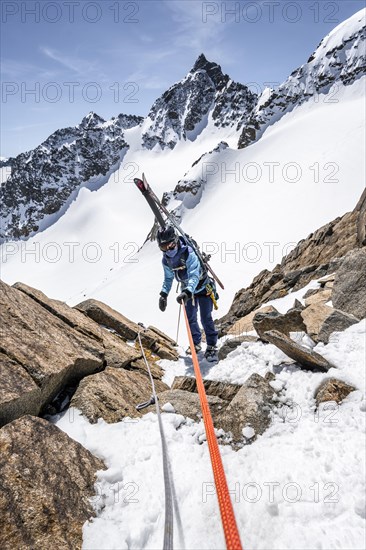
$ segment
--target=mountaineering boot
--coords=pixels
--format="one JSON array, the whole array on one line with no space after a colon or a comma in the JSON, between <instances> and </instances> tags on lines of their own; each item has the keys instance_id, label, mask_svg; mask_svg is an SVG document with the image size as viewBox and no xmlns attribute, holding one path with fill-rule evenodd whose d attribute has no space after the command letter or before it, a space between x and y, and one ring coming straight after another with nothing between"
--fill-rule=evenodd
<instances>
[{"instance_id":1,"label":"mountaineering boot","mask_svg":"<svg viewBox=\"0 0 366 550\"><path fill-rule=\"evenodd\" d=\"M210 346L208 345L207 347L204 355L206 360L210 362L218 362L218 354L216 346Z\"/></svg>"},{"instance_id":2,"label":"mountaineering boot","mask_svg":"<svg viewBox=\"0 0 366 550\"><path fill-rule=\"evenodd\" d=\"M196 353L200 353L198 352L202 351L202 347L200 343L194 345ZM186 351L186 355L191 355L191 350L189 346Z\"/></svg>"}]
</instances>

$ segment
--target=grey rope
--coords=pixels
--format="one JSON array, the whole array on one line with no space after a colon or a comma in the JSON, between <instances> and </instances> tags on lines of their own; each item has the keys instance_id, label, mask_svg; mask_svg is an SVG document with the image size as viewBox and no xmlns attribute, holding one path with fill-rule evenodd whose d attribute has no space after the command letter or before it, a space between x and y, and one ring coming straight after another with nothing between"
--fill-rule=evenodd
<instances>
[{"instance_id":1,"label":"grey rope","mask_svg":"<svg viewBox=\"0 0 366 550\"><path fill-rule=\"evenodd\" d=\"M146 358L141 339L141 328L138 333L139 343L144 361L148 371L152 387L152 397L155 404L162 446L163 468L165 500L165 518L164 533L163 550L173 550L173 527L174 523L173 510L173 506L176 513L179 533L184 548L184 543L183 530L178 507L178 503L173 480L164 430L159 405L154 383L149 364ZM143 329L144 327L140 322L139 324Z\"/></svg>"},{"instance_id":2,"label":"grey rope","mask_svg":"<svg viewBox=\"0 0 366 550\"><path fill-rule=\"evenodd\" d=\"M180 325L181 309L183 308L179 307L178 322L177 326L176 341L177 346L178 344L179 331Z\"/></svg>"}]
</instances>

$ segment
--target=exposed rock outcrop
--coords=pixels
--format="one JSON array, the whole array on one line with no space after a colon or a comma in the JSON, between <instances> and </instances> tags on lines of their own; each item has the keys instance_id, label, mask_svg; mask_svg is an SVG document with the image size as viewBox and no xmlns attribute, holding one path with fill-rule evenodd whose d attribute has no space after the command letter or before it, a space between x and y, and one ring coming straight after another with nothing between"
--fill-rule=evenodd
<instances>
[{"instance_id":1,"label":"exposed rock outcrop","mask_svg":"<svg viewBox=\"0 0 366 550\"><path fill-rule=\"evenodd\" d=\"M366 249L359 249L361 250L350 251L344 258L336 274L332 295L332 300L334 307L342 310L353 315L359 319L366 318Z\"/></svg>"},{"instance_id":2,"label":"exposed rock outcrop","mask_svg":"<svg viewBox=\"0 0 366 550\"><path fill-rule=\"evenodd\" d=\"M126 417L134 418L140 417L141 413L136 410L136 405L149 399L152 393L150 380L147 374L139 370L132 370L108 368L102 372L95 375L84 378L80 383L71 401L70 406L77 408L93 423L97 422L99 418L103 418L107 423L113 423L121 420ZM155 380L156 392L162 392L169 389L167 385L159 380Z\"/></svg>"},{"instance_id":3,"label":"exposed rock outcrop","mask_svg":"<svg viewBox=\"0 0 366 550\"><path fill-rule=\"evenodd\" d=\"M57 300L52 300L42 292L18 282L12 288L0 280L0 313L3 325L0 346L0 371L4 379L0 389L0 426L26 414L38 415L42 413L54 414L58 409L58 405L65 406L81 381L74 400L91 420L104 417L107 421L114 421L134 412L135 399L139 401L144 400L150 395L151 389L145 362L141 360L142 355L140 347L134 341L127 343L118 333L98 324L80 311ZM163 371L156 363L158 355L175 359L177 354L173 346L173 341L158 329L154 328L144 331L143 337L145 352L153 376L160 391L168 387L160 381ZM127 320L123 334L129 338L136 338L138 326ZM106 310L116 322L127 319L105 306ZM103 310L104 304L98 303L99 310ZM95 379L91 375L99 373Z\"/></svg>"},{"instance_id":4,"label":"exposed rock outcrop","mask_svg":"<svg viewBox=\"0 0 366 550\"><path fill-rule=\"evenodd\" d=\"M267 313L257 312L253 319L253 324L256 331L262 340L266 342L264 332L272 330L277 330L284 334L288 335L292 332L300 332L306 330L301 314L303 310L301 309L292 308L287 313L283 315L276 311Z\"/></svg>"},{"instance_id":5,"label":"exposed rock outcrop","mask_svg":"<svg viewBox=\"0 0 366 550\"><path fill-rule=\"evenodd\" d=\"M338 403L342 402L350 393L356 389L352 386L340 380L333 378L326 378L316 390L315 395L316 405L319 406L319 404L323 402L334 401Z\"/></svg>"},{"instance_id":6,"label":"exposed rock outcrop","mask_svg":"<svg viewBox=\"0 0 366 550\"><path fill-rule=\"evenodd\" d=\"M199 394L179 389L174 390L168 390L158 394L159 403L161 407L169 403L173 406L174 412L197 421L202 420L202 413L199 396ZM228 401L224 400L217 396L213 395L207 395L207 399L212 417L216 427L219 427L219 422L218 418L220 414L228 405ZM154 410L151 405L149 408L145 409L146 412Z\"/></svg>"},{"instance_id":7,"label":"exposed rock outcrop","mask_svg":"<svg viewBox=\"0 0 366 550\"><path fill-rule=\"evenodd\" d=\"M163 359L177 360L179 354L174 348L172 339L165 335L161 331L157 331L155 327L144 329L106 304L90 298L74 307L82 312L100 325L108 328L114 331L123 338L129 340L136 340L140 331L142 344Z\"/></svg>"},{"instance_id":8,"label":"exposed rock outcrop","mask_svg":"<svg viewBox=\"0 0 366 550\"><path fill-rule=\"evenodd\" d=\"M231 401L239 391L241 387L241 385L209 380L203 380L204 387L207 395L217 396L224 400ZM194 377L180 376L179 377L175 377L172 385L170 390L174 390L178 389L191 392L197 393L197 389L196 380Z\"/></svg>"},{"instance_id":9,"label":"exposed rock outcrop","mask_svg":"<svg viewBox=\"0 0 366 550\"><path fill-rule=\"evenodd\" d=\"M243 430L246 428L251 428L255 431L249 439L253 441L269 427L271 419L270 411L273 405L272 400L275 392L266 379L257 374L253 374L243 385L217 420L217 426L231 433L234 441L239 442L244 440L244 435Z\"/></svg>"},{"instance_id":10,"label":"exposed rock outcrop","mask_svg":"<svg viewBox=\"0 0 366 550\"><path fill-rule=\"evenodd\" d=\"M29 416L23 416L0 429L0 504L2 526L0 536L0 547L4 550L25 550L31 548L82 548L82 525L94 515L90 499L95 493L96 470L104 469L105 464L54 425L42 419Z\"/></svg>"},{"instance_id":11,"label":"exposed rock outcrop","mask_svg":"<svg viewBox=\"0 0 366 550\"><path fill-rule=\"evenodd\" d=\"M319 354L298 344L283 334L276 330L272 330L265 333L264 335L267 341L271 343L283 351L286 355L297 362L300 366L310 370L327 372L333 365L329 363L326 359Z\"/></svg>"},{"instance_id":12,"label":"exposed rock outcrop","mask_svg":"<svg viewBox=\"0 0 366 550\"><path fill-rule=\"evenodd\" d=\"M11 360L20 366L40 390L40 397L36 408L33 401L29 402L29 390L17 398L17 408L12 412L20 411L38 414L43 406L51 400L65 385L82 378L103 368L104 364L103 348L99 342L74 330L18 289L13 288L0 281L0 307L2 323L1 351ZM4 406L9 411L7 396L5 398ZM26 409L28 402L31 409ZM11 420L7 415L7 421Z\"/></svg>"}]
</instances>

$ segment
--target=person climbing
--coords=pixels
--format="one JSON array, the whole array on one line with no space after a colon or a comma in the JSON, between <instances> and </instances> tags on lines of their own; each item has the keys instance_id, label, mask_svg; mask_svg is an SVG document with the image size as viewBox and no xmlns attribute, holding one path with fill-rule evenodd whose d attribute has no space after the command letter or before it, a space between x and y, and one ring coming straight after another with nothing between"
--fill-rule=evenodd
<instances>
[{"instance_id":1,"label":"person climbing","mask_svg":"<svg viewBox=\"0 0 366 550\"><path fill-rule=\"evenodd\" d=\"M164 228L160 228L157 235L157 241L160 249L163 253L164 280L160 294L159 303L160 310L164 312L167 306L167 299L173 283L174 277L181 285L181 291L177 298L178 304L184 302L196 352L201 352L201 331L197 319L198 307L200 311L200 317L206 337L207 345L204 356L209 361L217 361L217 346L218 332L215 327L212 317L213 302L212 295L213 291L215 299L218 298L213 281L208 275L192 247L186 242L182 236L178 236L173 226L168 225ZM185 353L190 354L190 348Z\"/></svg>"}]
</instances>

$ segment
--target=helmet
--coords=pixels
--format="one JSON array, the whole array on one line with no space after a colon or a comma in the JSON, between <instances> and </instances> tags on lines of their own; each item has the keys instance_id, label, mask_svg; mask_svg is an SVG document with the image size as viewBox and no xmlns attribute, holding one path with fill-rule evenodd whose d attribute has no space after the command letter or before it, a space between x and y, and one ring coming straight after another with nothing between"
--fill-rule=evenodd
<instances>
[{"instance_id":1,"label":"helmet","mask_svg":"<svg viewBox=\"0 0 366 550\"><path fill-rule=\"evenodd\" d=\"M158 244L161 249L165 250L167 246L171 243L172 243L176 244L178 240L178 237L176 232L173 226L169 225L164 228L160 228L158 231L157 236L157 240Z\"/></svg>"}]
</instances>

